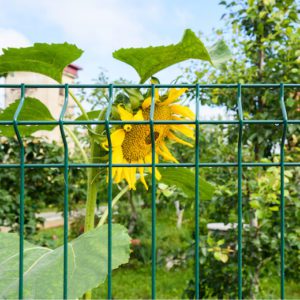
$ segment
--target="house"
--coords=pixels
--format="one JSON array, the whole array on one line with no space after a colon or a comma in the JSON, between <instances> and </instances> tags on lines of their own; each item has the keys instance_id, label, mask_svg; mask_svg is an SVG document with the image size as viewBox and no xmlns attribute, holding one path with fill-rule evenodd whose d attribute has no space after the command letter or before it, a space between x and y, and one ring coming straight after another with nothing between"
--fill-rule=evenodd
<instances>
[{"instance_id":1,"label":"house","mask_svg":"<svg viewBox=\"0 0 300 300\"><path fill-rule=\"evenodd\" d=\"M58 120L61 112L64 101L64 88L55 89L53 88L26 88L25 97L31 97L36 98L42 101L48 108L54 118ZM54 80L44 75L30 72L12 72L8 73L4 80L5 84L56 84ZM73 84L78 76L78 72L82 69L74 64L70 64L64 69L63 74L63 83ZM6 88L4 94L4 107L6 107L20 97L20 88ZM47 137L51 141L61 141L61 137L60 132L58 126L52 131L41 131L35 134L37 136L43 136ZM66 116L71 115L74 113L75 104L72 98L69 96L68 107L66 112Z\"/></svg>"}]
</instances>

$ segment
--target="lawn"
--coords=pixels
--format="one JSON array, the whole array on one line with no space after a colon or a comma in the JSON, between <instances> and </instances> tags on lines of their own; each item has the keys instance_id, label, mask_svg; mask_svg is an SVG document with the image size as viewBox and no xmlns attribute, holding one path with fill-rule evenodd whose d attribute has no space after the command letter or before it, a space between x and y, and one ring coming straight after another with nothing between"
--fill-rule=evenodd
<instances>
[{"instance_id":1,"label":"lawn","mask_svg":"<svg viewBox=\"0 0 300 300\"><path fill-rule=\"evenodd\" d=\"M159 248L157 260L156 297L162 299L181 299L189 280L193 278L193 260L187 260L185 264L167 270L164 260L160 257L165 255L160 252L169 253L177 249L185 249L188 245L188 236L191 234L193 226L192 218L187 217L181 229L177 229L175 224L176 220L172 211L166 209L158 211L157 218L157 247ZM151 242L150 222L149 227L139 236L142 246L133 248L129 263L113 271L112 286L114 298L123 299L146 299L151 298L151 260L149 259ZM55 248L63 244L63 227L54 228L41 230L34 239L52 248ZM263 299L278 299L280 294L279 278L263 278L261 284L261 291L258 298ZM286 281L286 299L300 299L300 290L297 283ZM93 290L93 299L103 299L107 298L107 282ZM151 210L146 208L143 212L143 218L147 221L151 216Z\"/></svg>"}]
</instances>

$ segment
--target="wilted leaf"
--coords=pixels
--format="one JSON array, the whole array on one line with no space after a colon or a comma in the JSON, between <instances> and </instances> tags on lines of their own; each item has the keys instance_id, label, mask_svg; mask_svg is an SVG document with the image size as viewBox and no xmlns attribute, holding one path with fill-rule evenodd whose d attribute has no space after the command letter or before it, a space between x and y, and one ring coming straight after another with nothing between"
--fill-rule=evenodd
<instances>
[{"instance_id":1,"label":"wilted leaf","mask_svg":"<svg viewBox=\"0 0 300 300\"><path fill-rule=\"evenodd\" d=\"M24 48L14 48L2 49L3 53L0 57L0 74L19 71L25 71L39 73L47 76L55 80L60 83L62 82L62 76L64 68L80 57L83 51L76 46L68 43L58 44L35 43L33 46Z\"/></svg>"},{"instance_id":2,"label":"wilted leaf","mask_svg":"<svg viewBox=\"0 0 300 300\"><path fill-rule=\"evenodd\" d=\"M68 244L68 298L75 299L80 297L87 291L96 287L105 281L107 274L107 248L108 246L107 225L104 225L80 236ZM29 299L61 299L63 295L63 246L54 250L34 245L25 241L24 248L24 298ZM19 252L19 238L17 234L9 233L0 233L0 299L17 299L18 284ZM129 247L130 239L124 227L117 224L113 225L112 236L112 268L114 269L128 261L129 257Z\"/></svg>"},{"instance_id":3,"label":"wilted leaf","mask_svg":"<svg viewBox=\"0 0 300 300\"><path fill-rule=\"evenodd\" d=\"M89 118L89 120L93 120L97 119L101 111L102 110L92 110L94 111L87 112L87 114ZM74 120L76 121L84 121L86 120L84 116L85 115L81 115Z\"/></svg>"},{"instance_id":4,"label":"wilted leaf","mask_svg":"<svg viewBox=\"0 0 300 300\"><path fill-rule=\"evenodd\" d=\"M210 49L212 53L208 51L202 42L191 29L186 29L182 41L175 45L153 47L141 48L129 48L125 49L123 48L118 50L113 53L113 57L130 65L137 71L141 79L141 83L144 83L146 80L159 71L164 69L174 64L190 59L198 59L210 62L210 63L214 64L214 59L217 66L226 59L230 53L229 49L223 41L219 42Z\"/></svg>"},{"instance_id":5,"label":"wilted leaf","mask_svg":"<svg viewBox=\"0 0 300 300\"><path fill-rule=\"evenodd\" d=\"M217 68L221 67L220 66L231 58L231 53L228 47L224 41L223 40L219 40L221 41L216 42L213 46L208 48L208 51L210 55L213 65Z\"/></svg>"},{"instance_id":6,"label":"wilted leaf","mask_svg":"<svg viewBox=\"0 0 300 300\"><path fill-rule=\"evenodd\" d=\"M27 97L29 98L25 98L24 104L19 115L18 120L27 121L53 121L55 120L48 109L39 99L33 98ZM46 130L50 131L57 126L55 125L18 125L19 130L22 135L29 135L37 131L42 130ZM16 101L12 103L5 109L0 113L0 121L12 121L15 113L20 102L20 100L16 100ZM7 137L12 137L16 134L12 125L0 125L0 134Z\"/></svg>"},{"instance_id":7,"label":"wilted leaf","mask_svg":"<svg viewBox=\"0 0 300 300\"><path fill-rule=\"evenodd\" d=\"M181 190L187 197L191 198L195 198L195 174L188 169L184 168L168 168L164 169L160 168L159 170L162 176L160 182L164 183L170 186L175 186ZM200 199L203 200L211 200L215 189L215 187L211 184L201 177L199 177L199 181Z\"/></svg>"}]
</instances>

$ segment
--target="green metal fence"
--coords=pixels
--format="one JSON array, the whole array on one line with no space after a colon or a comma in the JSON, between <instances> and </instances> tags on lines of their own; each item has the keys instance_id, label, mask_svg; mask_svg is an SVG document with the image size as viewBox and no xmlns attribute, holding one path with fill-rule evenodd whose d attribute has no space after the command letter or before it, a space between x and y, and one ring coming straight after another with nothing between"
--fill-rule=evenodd
<instances>
[{"instance_id":1,"label":"green metal fence","mask_svg":"<svg viewBox=\"0 0 300 300\"><path fill-rule=\"evenodd\" d=\"M111 84L107 85L92 84L86 85L80 84L51 85L31 84L25 85L1 84L0 88L10 88L21 89L21 100L12 120L0 121L0 125L10 125L14 128L20 147L20 164L0 164L0 168L20 168L20 229L19 264L19 298L23 300L23 278L24 218L24 186L25 168L63 168L64 174L64 247L63 298L67 300L68 274L68 174L69 168L108 168L108 174L108 275L108 299L112 299L112 186L113 182L112 173L112 167L152 167L152 173L152 282L152 298L156 299L156 188L155 167L195 167L195 289L196 299L199 299L199 279L201 275L199 260L200 252L199 233L199 201L199 192L201 188L199 184L199 169L206 167L238 167L238 200L238 235L237 239L238 249L238 298L243 299L242 290L243 283L242 272L243 265L242 258L242 232L243 228L242 185L242 175L244 167L264 167L275 166L280 167L280 226L281 230L280 235L280 275L281 299L285 299L285 212L284 179L285 167L300 167L300 162L285 162L285 155L284 148L288 124L300 125L300 119L288 120L285 103L285 87L292 88L300 88L300 84L282 84L222 84L202 85L198 84L148 85L115 85ZM110 135L110 125L117 124L149 124L151 132L152 152L152 164L112 164L112 145ZM195 124L195 163L155 163L155 139L154 124ZM94 124L101 124L105 126L109 148L109 163L69 163L68 156L68 146L64 129L64 125L91 125ZM60 164L25 164L24 154L25 147L18 126L23 125L54 125L59 125L64 148L64 162ZM283 128L280 149L280 162L267 163L263 162L243 162L242 144L243 128L245 124L268 124L275 125L282 124ZM221 162L215 163L211 162L201 163L199 157L201 146L199 142L200 131L199 126L204 124L226 125L235 124L239 127L237 163ZM109 101L106 113L105 120L97 121L76 121L64 120L68 102L69 88L106 88L109 92ZM195 90L195 105L196 117L194 121L154 120L154 109L155 105L154 98L156 88L185 88L183 87ZM25 100L25 88L56 89L63 88L65 92L64 104L58 121L23 121L18 119ZM110 120L111 111L114 98L114 90L122 88L150 88L152 97L150 112L150 121L122 121ZM265 88L279 89L279 97L278 102L281 106L282 119L264 120L248 120L243 118L243 105L242 92L243 88L252 88L256 89ZM200 120L200 90L216 88L236 90L238 113L238 120Z\"/></svg>"}]
</instances>

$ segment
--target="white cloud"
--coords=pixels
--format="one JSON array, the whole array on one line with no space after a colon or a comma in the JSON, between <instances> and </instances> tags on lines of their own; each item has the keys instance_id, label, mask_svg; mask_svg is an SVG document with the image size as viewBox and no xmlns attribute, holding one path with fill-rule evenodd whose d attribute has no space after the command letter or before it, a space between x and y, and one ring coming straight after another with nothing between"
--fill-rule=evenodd
<instances>
[{"instance_id":1,"label":"white cloud","mask_svg":"<svg viewBox=\"0 0 300 300\"><path fill-rule=\"evenodd\" d=\"M3 48L12 47L25 47L29 45L30 45L30 41L21 33L13 29L7 28L0 28L0 54L2 54L2 50ZM4 89L0 89L0 108L3 107L4 103ZM0 77L0 84L4 84L4 78Z\"/></svg>"},{"instance_id":2,"label":"white cloud","mask_svg":"<svg viewBox=\"0 0 300 300\"><path fill-rule=\"evenodd\" d=\"M145 25L145 21L152 22L157 21L162 13L161 5L158 0L147 2L132 0L125 1L117 0L97 0L77 1L75 5L73 0L56 1L50 0L39 1L35 0L27 0L26 6L33 7L40 13L43 19L56 26L62 31L64 36L67 37L69 42L72 42L85 49L90 48L89 51L101 53L110 53L115 49L122 47L148 45L150 40L159 43L161 42L161 37L153 32L149 23Z\"/></svg>"},{"instance_id":3,"label":"white cloud","mask_svg":"<svg viewBox=\"0 0 300 300\"><path fill-rule=\"evenodd\" d=\"M21 33L13 29L7 28L0 28L0 53L1 55L2 51L1 49L9 47L25 47L30 45L30 41Z\"/></svg>"}]
</instances>

